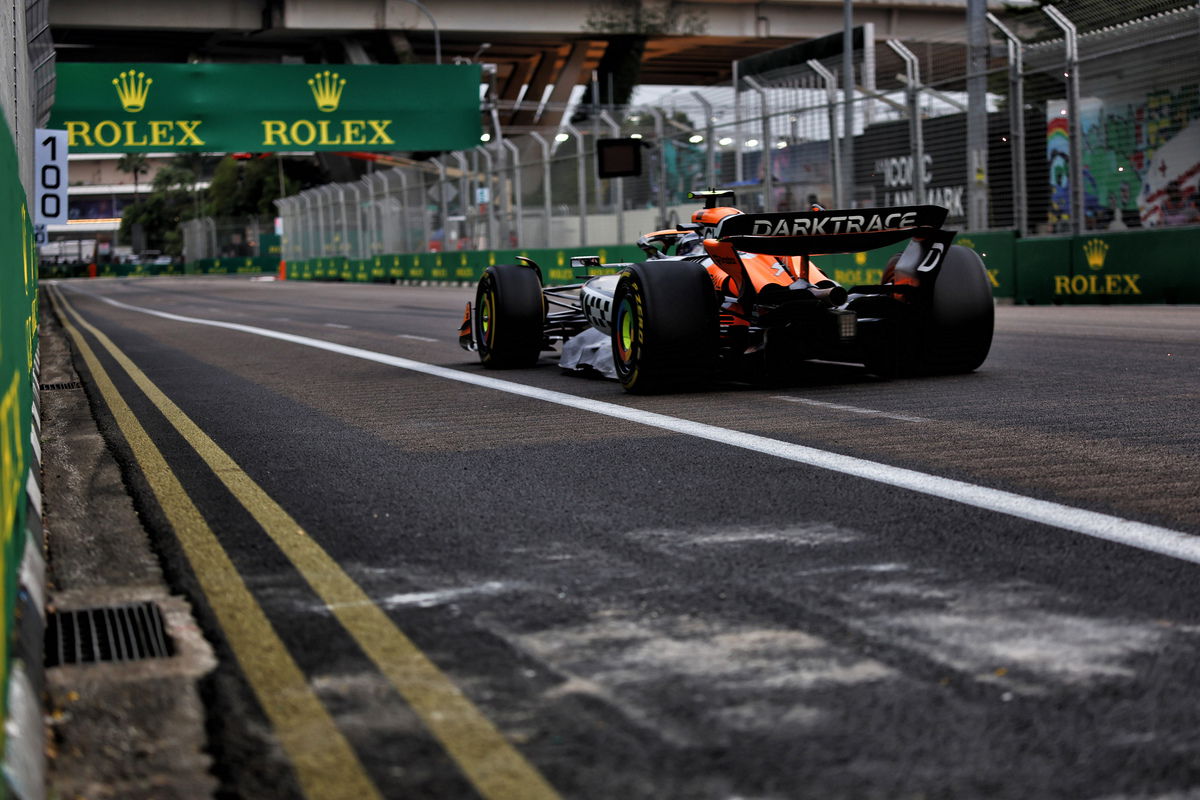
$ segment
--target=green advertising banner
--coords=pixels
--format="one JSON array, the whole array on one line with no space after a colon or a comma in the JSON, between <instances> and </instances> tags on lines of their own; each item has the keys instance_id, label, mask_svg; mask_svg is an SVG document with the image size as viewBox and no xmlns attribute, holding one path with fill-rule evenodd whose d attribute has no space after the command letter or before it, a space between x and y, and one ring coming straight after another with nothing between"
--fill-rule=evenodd
<instances>
[{"instance_id":1,"label":"green advertising banner","mask_svg":"<svg viewBox=\"0 0 1200 800\"><path fill-rule=\"evenodd\" d=\"M458 150L478 146L481 134L479 90L482 72L479 65L351 65L58 63L55 103L49 127L66 130L71 153L162 151L194 151L217 152Z\"/></svg>"},{"instance_id":2,"label":"green advertising banner","mask_svg":"<svg viewBox=\"0 0 1200 800\"><path fill-rule=\"evenodd\" d=\"M26 487L31 460L32 368L37 338L37 256L24 188L19 179L19 165L9 129L0 114L0 713L9 695L7 689L10 649L15 638L13 611L19 583L18 573L25 544Z\"/></svg>"}]
</instances>

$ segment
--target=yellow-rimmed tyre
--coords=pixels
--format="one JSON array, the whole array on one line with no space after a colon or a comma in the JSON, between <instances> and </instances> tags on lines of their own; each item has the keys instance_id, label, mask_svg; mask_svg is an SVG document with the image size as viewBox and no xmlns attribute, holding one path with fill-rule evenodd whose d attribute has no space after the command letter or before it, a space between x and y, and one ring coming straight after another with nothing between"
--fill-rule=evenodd
<instances>
[{"instance_id":1,"label":"yellow-rimmed tyre","mask_svg":"<svg viewBox=\"0 0 1200 800\"><path fill-rule=\"evenodd\" d=\"M525 265L494 265L487 268L477 287L475 311L475 336L481 361L487 368L516 368L533 366L537 362L545 340L545 305L540 278L536 270Z\"/></svg>"},{"instance_id":2,"label":"yellow-rimmed tyre","mask_svg":"<svg viewBox=\"0 0 1200 800\"><path fill-rule=\"evenodd\" d=\"M717 300L711 279L704 267L694 262L665 260L631 265L622 272L614 296L612 347L617 376L626 390L635 393L652 393L691 389L710 381L715 371L719 331Z\"/></svg>"}]
</instances>

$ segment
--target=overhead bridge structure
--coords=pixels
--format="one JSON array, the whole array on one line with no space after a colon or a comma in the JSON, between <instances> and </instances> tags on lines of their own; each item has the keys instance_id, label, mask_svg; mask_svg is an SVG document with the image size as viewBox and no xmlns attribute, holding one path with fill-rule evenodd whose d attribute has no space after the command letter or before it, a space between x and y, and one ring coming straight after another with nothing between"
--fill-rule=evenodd
<instances>
[{"instance_id":1,"label":"overhead bridge structure","mask_svg":"<svg viewBox=\"0 0 1200 800\"><path fill-rule=\"evenodd\" d=\"M510 112L500 122L511 129L532 126L535 112L517 100L534 98L552 108L565 103L573 87L591 82L607 50L623 37L635 36L642 51L639 83L706 86L729 82L732 62L747 56L841 31L843 0L775 0L771 2L720 0L614 2L610 0L572 3L537 0L506 0L501 7L491 0L342 0L227 0L217 3L189 4L142 0L97 5L89 0L56 0L50 11L60 60L97 62L262 61L313 63L426 63L470 60L495 65L495 97ZM894 0L855 4L855 23L873 23L877 37L924 41L962 41L965 0ZM536 118L538 128L553 129L561 122L561 111Z\"/></svg>"}]
</instances>

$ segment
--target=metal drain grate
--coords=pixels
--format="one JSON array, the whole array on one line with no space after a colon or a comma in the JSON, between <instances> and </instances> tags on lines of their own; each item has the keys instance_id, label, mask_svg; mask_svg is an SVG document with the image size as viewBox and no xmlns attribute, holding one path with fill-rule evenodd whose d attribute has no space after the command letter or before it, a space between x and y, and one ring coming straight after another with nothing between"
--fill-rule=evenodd
<instances>
[{"instance_id":1,"label":"metal drain grate","mask_svg":"<svg viewBox=\"0 0 1200 800\"><path fill-rule=\"evenodd\" d=\"M82 383L79 381L68 381L70 382L50 383L42 383L38 385L41 391L47 391L78 389L82 388Z\"/></svg>"},{"instance_id":2,"label":"metal drain grate","mask_svg":"<svg viewBox=\"0 0 1200 800\"><path fill-rule=\"evenodd\" d=\"M66 611L53 611L48 614L45 635L45 666L102 662L118 662L143 659L170 657L174 650L166 632L162 612L153 601L135 604Z\"/></svg>"}]
</instances>

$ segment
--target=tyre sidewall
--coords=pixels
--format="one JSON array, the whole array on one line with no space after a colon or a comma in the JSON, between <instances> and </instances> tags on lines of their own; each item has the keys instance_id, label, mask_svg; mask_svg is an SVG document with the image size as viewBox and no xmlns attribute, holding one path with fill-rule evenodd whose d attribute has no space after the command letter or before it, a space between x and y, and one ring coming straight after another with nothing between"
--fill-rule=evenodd
<instances>
[{"instance_id":1,"label":"tyre sidewall","mask_svg":"<svg viewBox=\"0 0 1200 800\"><path fill-rule=\"evenodd\" d=\"M692 387L711 377L715 360L718 332L716 297L708 272L699 263L664 261L636 264L623 271L615 293L612 342L615 367L622 385L631 392L657 392Z\"/></svg>"},{"instance_id":2,"label":"tyre sidewall","mask_svg":"<svg viewBox=\"0 0 1200 800\"><path fill-rule=\"evenodd\" d=\"M487 268L477 287L476 297L475 334L481 361L485 366L498 368L532 366L539 357L544 339L545 303L540 280L534 270L520 265L494 265Z\"/></svg>"},{"instance_id":3,"label":"tyre sidewall","mask_svg":"<svg viewBox=\"0 0 1200 800\"><path fill-rule=\"evenodd\" d=\"M950 247L938 273L929 303L928 312L918 333L921 371L928 373L958 373L972 371L981 365L989 352L994 328L994 305L989 277L980 256L972 249L956 245Z\"/></svg>"}]
</instances>

